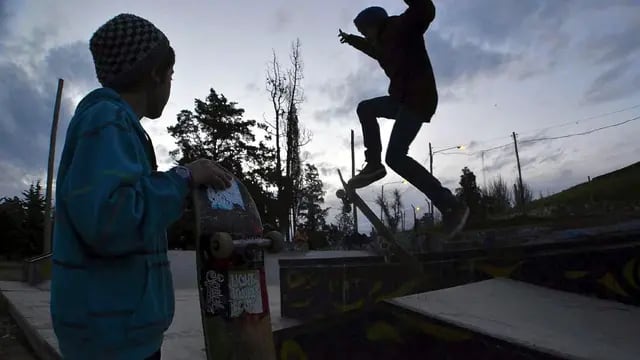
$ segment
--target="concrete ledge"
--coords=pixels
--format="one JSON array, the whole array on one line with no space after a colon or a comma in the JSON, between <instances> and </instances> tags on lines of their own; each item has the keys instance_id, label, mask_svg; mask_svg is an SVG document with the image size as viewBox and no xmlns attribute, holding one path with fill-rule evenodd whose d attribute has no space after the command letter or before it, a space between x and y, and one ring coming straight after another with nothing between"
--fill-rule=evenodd
<instances>
[{"instance_id":1,"label":"concrete ledge","mask_svg":"<svg viewBox=\"0 0 640 360\"><path fill-rule=\"evenodd\" d=\"M58 350L57 343L51 324L50 317L42 315L44 312L49 315L49 292L32 287L20 282L8 282L2 281L0 284L0 295L7 304L10 315L14 319L32 348L41 360L57 360L61 359L61 355Z\"/></svg>"},{"instance_id":2,"label":"concrete ledge","mask_svg":"<svg viewBox=\"0 0 640 360\"><path fill-rule=\"evenodd\" d=\"M58 360L62 358L59 352L57 339L53 330L50 315L50 294L47 282L38 288L19 282L14 282L0 281L0 293L7 302L11 315L15 320L40 360ZM206 358L198 294L196 289L176 289L175 294L175 315L171 325L165 334L162 349L162 359L181 360L202 360ZM299 322L280 318L280 298L277 286L268 286L273 327L275 331Z\"/></svg>"}]
</instances>

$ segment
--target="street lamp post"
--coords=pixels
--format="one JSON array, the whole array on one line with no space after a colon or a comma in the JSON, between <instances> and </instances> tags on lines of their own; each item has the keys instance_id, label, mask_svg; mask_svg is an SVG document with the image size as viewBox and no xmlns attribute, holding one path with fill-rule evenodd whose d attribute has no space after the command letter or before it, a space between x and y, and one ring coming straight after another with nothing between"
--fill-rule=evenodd
<instances>
[{"instance_id":1,"label":"street lamp post","mask_svg":"<svg viewBox=\"0 0 640 360\"><path fill-rule=\"evenodd\" d=\"M462 150L464 149L464 145L459 145L433 151L431 142L429 142L429 161L430 165L429 170L432 175L433 175L433 155L442 152L449 150L457 149ZM433 202L430 202L430 209L431 215L433 218L434 209Z\"/></svg>"}]
</instances>

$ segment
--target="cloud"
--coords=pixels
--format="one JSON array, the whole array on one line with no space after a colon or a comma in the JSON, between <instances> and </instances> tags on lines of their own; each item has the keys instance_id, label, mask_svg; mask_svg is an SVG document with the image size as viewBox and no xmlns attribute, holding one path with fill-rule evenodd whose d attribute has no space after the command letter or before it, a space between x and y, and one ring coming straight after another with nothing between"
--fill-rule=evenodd
<instances>
[{"instance_id":1,"label":"cloud","mask_svg":"<svg viewBox=\"0 0 640 360\"><path fill-rule=\"evenodd\" d=\"M640 82L640 62L637 57L640 53L640 43L637 35L640 31L640 17L635 13L626 22L624 16L617 17L621 20L616 24L622 28L617 31L600 35L585 45L585 53L592 63L604 70L596 76L585 92L583 98L583 104L601 103L637 94L640 90L638 86ZM638 4L636 12L640 9Z\"/></svg>"},{"instance_id":2,"label":"cloud","mask_svg":"<svg viewBox=\"0 0 640 360\"><path fill-rule=\"evenodd\" d=\"M0 81L3 85L0 89L0 107L3 111L3 115L0 119L0 133L3 140L0 144L0 196L19 194L23 189L23 179L43 176L46 171L49 147L49 142L58 77L65 80L59 118L56 147L56 165L63 147L66 129L74 109L75 97L96 83L87 43L73 43L49 49L40 57L38 44L32 52L23 46L21 50L30 55L30 61L23 63L7 57L0 57ZM0 38L0 43L8 43Z\"/></svg>"},{"instance_id":3,"label":"cloud","mask_svg":"<svg viewBox=\"0 0 640 360\"><path fill-rule=\"evenodd\" d=\"M553 31L558 28L560 24L564 22L574 7L571 1L541 0L536 1L530 0L517 1L507 0L458 0L438 9L436 24L447 27L442 29L461 37L471 38L495 44L511 43L524 34L530 37L540 32Z\"/></svg>"},{"instance_id":4,"label":"cloud","mask_svg":"<svg viewBox=\"0 0 640 360\"><path fill-rule=\"evenodd\" d=\"M293 17L291 11L285 7L281 7L276 10L270 26L271 31L278 32L285 30L292 21Z\"/></svg>"},{"instance_id":5,"label":"cloud","mask_svg":"<svg viewBox=\"0 0 640 360\"><path fill-rule=\"evenodd\" d=\"M502 69L504 65L511 63L517 59L517 55L487 49L468 41L457 42L451 38L448 38L437 32L433 32L427 35L427 45L438 84L440 88L447 88L458 82L464 82L472 80L479 75L486 75L497 72Z\"/></svg>"},{"instance_id":6,"label":"cloud","mask_svg":"<svg viewBox=\"0 0 640 360\"><path fill-rule=\"evenodd\" d=\"M630 61L620 62L608 67L608 69L596 77L585 92L582 103L587 104L600 103L615 100L637 94L640 90L640 71L638 68L640 61Z\"/></svg>"}]
</instances>

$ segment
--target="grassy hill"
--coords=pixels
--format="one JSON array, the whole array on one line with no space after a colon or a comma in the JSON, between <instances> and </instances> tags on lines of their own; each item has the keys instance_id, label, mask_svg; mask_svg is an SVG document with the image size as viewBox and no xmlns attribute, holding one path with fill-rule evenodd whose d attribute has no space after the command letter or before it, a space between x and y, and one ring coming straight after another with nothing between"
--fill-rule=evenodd
<instances>
[{"instance_id":1,"label":"grassy hill","mask_svg":"<svg viewBox=\"0 0 640 360\"><path fill-rule=\"evenodd\" d=\"M589 182L582 183L550 196L528 203L526 215L517 210L507 215L488 219L479 224L469 226L470 229L495 228L539 225L566 228L604 225L632 219L640 218L640 162L594 178Z\"/></svg>"},{"instance_id":2,"label":"grassy hill","mask_svg":"<svg viewBox=\"0 0 640 360\"><path fill-rule=\"evenodd\" d=\"M542 199L537 200L530 204L530 209L537 209L551 206L580 207L588 206L589 204L636 205L640 204L640 161L624 168L594 178L589 182L585 182L553 195Z\"/></svg>"}]
</instances>

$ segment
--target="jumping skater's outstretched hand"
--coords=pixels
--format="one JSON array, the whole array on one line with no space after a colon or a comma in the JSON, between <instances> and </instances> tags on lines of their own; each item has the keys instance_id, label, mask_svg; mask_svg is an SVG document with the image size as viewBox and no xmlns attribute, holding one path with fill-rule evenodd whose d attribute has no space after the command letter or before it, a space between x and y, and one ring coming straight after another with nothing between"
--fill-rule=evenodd
<instances>
[{"instance_id":1,"label":"jumping skater's outstretched hand","mask_svg":"<svg viewBox=\"0 0 640 360\"><path fill-rule=\"evenodd\" d=\"M344 32L340 29L339 28L339 32L338 37L340 38L340 42L343 43L347 43L349 42L349 38L351 35Z\"/></svg>"}]
</instances>

